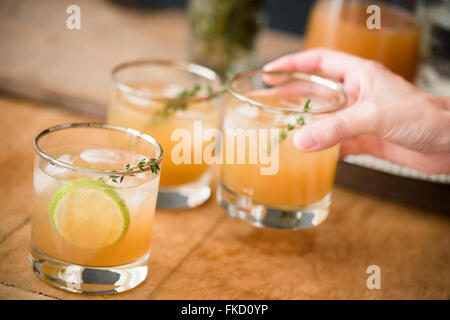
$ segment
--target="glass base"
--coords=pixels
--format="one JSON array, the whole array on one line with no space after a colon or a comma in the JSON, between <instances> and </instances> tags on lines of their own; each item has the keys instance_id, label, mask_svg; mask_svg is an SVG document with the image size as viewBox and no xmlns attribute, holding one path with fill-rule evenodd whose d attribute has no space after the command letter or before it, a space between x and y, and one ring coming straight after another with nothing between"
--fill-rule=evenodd
<instances>
[{"instance_id":1,"label":"glass base","mask_svg":"<svg viewBox=\"0 0 450 320\"><path fill-rule=\"evenodd\" d=\"M123 292L132 289L145 280L148 273L148 267L147 265L149 254L135 262L130 264L120 266L108 267L89 267L72 264L49 257L32 247L31 252L29 256L32 268L35 275L43 281L57 288L76 293L93 294L107 294Z\"/></svg>"},{"instance_id":2,"label":"glass base","mask_svg":"<svg viewBox=\"0 0 450 320\"><path fill-rule=\"evenodd\" d=\"M175 209L192 208L197 207L204 203L211 197L210 174L206 174L196 182L173 187L166 187L160 186L157 201L157 208L162 209Z\"/></svg>"},{"instance_id":3,"label":"glass base","mask_svg":"<svg viewBox=\"0 0 450 320\"><path fill-rule=\"evenodd\" d=\"M220 204L230 216L239 218L251 222L254 226L261 227L284 229L303 229L317 226L327 218L329 211L331 193L327 194L324 198L317 202L302 208L291 209L275 208L269 207L265 205L254 203L251 198L240 195L232 191L222 184L217 191L217 199Z\"/></svg>"}]
</instances>

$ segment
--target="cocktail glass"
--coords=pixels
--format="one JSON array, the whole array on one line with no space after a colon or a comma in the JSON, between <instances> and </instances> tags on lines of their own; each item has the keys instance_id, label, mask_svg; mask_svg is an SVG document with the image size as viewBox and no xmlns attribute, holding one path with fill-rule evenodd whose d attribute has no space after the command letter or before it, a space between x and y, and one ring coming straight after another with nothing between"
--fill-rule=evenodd
<instances>
[{"instance_id":1,"label":"cocktail glass","mask_svg":"<svg viewBox=\"0 0 450 320\"><path fill-rule=\"evenodd\" d=\"M203 151L210 142L204 139L203 133L212 128L218 128L222 108L221 81L217 74L211 70L195 64L175 61L145 60L125 63L116 67L112 73L112 87L107 119L108 123L134 128L152 135L160 142L166 153L163 163L164 170L161 177L157 208L190 208L195 207L205 202L211 195L209 164L202 160Z\"/></svg>"},{"instance_id":2,"label":"cocktail glass","mask_svg":"<svg viewBox=\"0 0 450 320\"><path fill-rule=\"evenodd\" d=\"M425 1L415 0L343 0L339 1L325 0L317 0L309 16L305 36L304 49L308 49L320 47L326 47L356 55L368 59L376 60L406 79L413 82L420 62L421 40L421 30L420 17Z\"/></svg>"},{"instance_id":3,"label":"cocktail glass","mask_svg":"<svg viewBox=\"0 0 450 320\"><path fill-rule=\"evenodd\" d=\"M97 123L77 123L56 126L43 131L35 138L34 183L34 193L32 211L31 251L30 258L33 271L40 279L56 287L73 292L102 294L120 292L131 289L141 283L147 277L150 243L160 174L159 167L162 157L162 149L155 139L136 130L116 126Z\"/></svg>"},{"instance_id":4,"label":"cocktail glass","mask_svg":"<svg viewBox=\"0 0 450 320\"><path fill-rule=\"evenodd\" d=\"M302 127L327 116L345 105L346 97L339 84L318 76L294 72L265 72L257 70L239 73L228 84L229 97L225 106L223 126L221 181L217 195L219 203L231 215L251 222L255 225L272 228L298 229L315 226L324 221L329 213L330 199L339 151L338 145L316 152L302 152L295 148L292 137Z\"/></svg>"}]
</instances>

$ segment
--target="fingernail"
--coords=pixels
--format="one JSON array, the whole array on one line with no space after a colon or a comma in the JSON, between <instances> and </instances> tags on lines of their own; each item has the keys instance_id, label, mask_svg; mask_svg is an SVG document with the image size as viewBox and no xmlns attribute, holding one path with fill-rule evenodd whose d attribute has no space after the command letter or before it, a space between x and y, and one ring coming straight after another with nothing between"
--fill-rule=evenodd
<instances>
[{"instance_id":1,"label":"fingernail","mask_svg":"<svg viewBox=\"0 0 450 320\"><path fill-rule=\"evenodd\" d=\"M263 71L270 71L271 69L271 67L272 63L269 63L263 66Z\"/></svg>"},{"instance_id":2,"label":"fingernail","mask_svg":"<svg viewBox=\"0 0 450 320\"><path fill-rule=\"evenodd\" d=\"M309 130L304 129L297 132L294 137L294 143L297 148L302 149L310 149L316 146L317 145L317 141L315 137L313 130Z\"/></svg>"}]
</instances>

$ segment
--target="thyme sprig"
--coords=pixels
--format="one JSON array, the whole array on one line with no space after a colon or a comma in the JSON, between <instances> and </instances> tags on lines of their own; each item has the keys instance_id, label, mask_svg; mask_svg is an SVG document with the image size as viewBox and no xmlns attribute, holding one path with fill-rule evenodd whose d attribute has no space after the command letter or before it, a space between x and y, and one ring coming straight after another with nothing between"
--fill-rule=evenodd
<instances>
[{"instance_id":1,"label":"thyme sprig","mask_svg":"<svg viewBox=\"0 0 450 320\"><path fill-rule=\"evenodd\" d=\"M155 112L152 119L152 124L159 123L163 121L173 114L180 110L186 110L188 104L185 102L176 103L168 102L160 109ZM180 91L180 92L176 94L175 99L184 99L195 96L201 88L200 84L195 84L192 88L188 89L184 89Z\"/></svg>"},{"instance_id":2,"label":"thyme sprig","mask_svg":"<svg viewBox=\"0 0 450 320\"><path fill-rule=\"evenodd\" d=\"M295 130L296 126L302 127L301 126L305 125L305 120L303 116L298 116L296 119L295 124L287 124L287 126L286 127L281 129L279 136L280 141L282 141L286 139L289 131ZM311 99L308 99L305 103L303 107L303 112L309 112L310 107Z\"/></svg>"},{"instance_id":3,"label":"thyme sprig","mask_svg":"<svg viewBox=\"0 0 450 320\"><path fill-rule=\"evenodd\" d=\"M150 124L156 124L162 122L175 113L180 110L182 111L186 110L188 106L186 102L168 102L160 109L155 112L152 117ZM174 99L185 99L195 97L201 89L201 84L195 84L189 89L183 89L175 95ZM207 92L208 96L214 95L214 90L210 84L207 84L205 88ZM221 88L218 92L220 93L224 92L225 88Z\"/></svg>"},{"instance_id":4,"label":"thyme sprig","mask_svg":"<svg viewBox=\"0 0 450 320\"><path fill-rule=\"evenodd\" d=\"M133 165L131 164L125 164L124 169L128 172L132 172L138 169L143 172L150 170L152 173L157 174L160 169L160 168L156 159L153 158L149 159L145 158ZM100 178L101 181L105 182L110 180L115 183L119 183L123 182L125 175L109 175L108 177L104 178ZM129 176L134 176L134 174L129 174ZM114 172L118 172L116 171L111 171Z\"/></svg>"},{"instance_id":5,"label":"thyme sprig","mask_svg":"<svg viewBox=\"0 0 450 320\"><path fill-rule=\"evenodd\" d=\"M155 124L160 123L175 113L179 110L183 111L187 109L187 103L185 102L173 103L175 102L167 102L161 109L156 111L153 115L150 123L151 125ZM175 95L174 99L185 99L195 97L201 89L201 84L196 83L189 89L183 89ZM226 92L227 89L225 84L221 85L217 91L215 92L212 86L208 83L205 87L208 96L212 96L216 93L222 93ZM227 81L234 77L234 73L230 71L227 71L225 76Z\"/></svg>"}]
</instances>

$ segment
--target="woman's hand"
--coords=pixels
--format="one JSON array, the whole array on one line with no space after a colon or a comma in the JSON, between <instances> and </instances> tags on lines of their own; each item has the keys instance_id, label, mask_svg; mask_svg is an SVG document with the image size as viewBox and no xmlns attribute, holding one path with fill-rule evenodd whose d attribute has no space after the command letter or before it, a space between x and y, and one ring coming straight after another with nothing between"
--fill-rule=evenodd
<instances>
[{"instance_id":1,"label":"woman's hand","mask_svg":"<svg viewBox=\"0 0 450 320\"><path fill-rule=\"evenodd\" d=\"M305 127L294 135L294 145L302 151L316 151L341 142L341 156L352 154L369 154L431 174L450 173L450 97L435 96L422 91L389 70L379 63L328 49L315 49L285 56L265 66L264 70L269 71L277 70L316 73L337 81L342 81L349 100L348 107L324 119Z\"/></svg>"}]
</instances>

